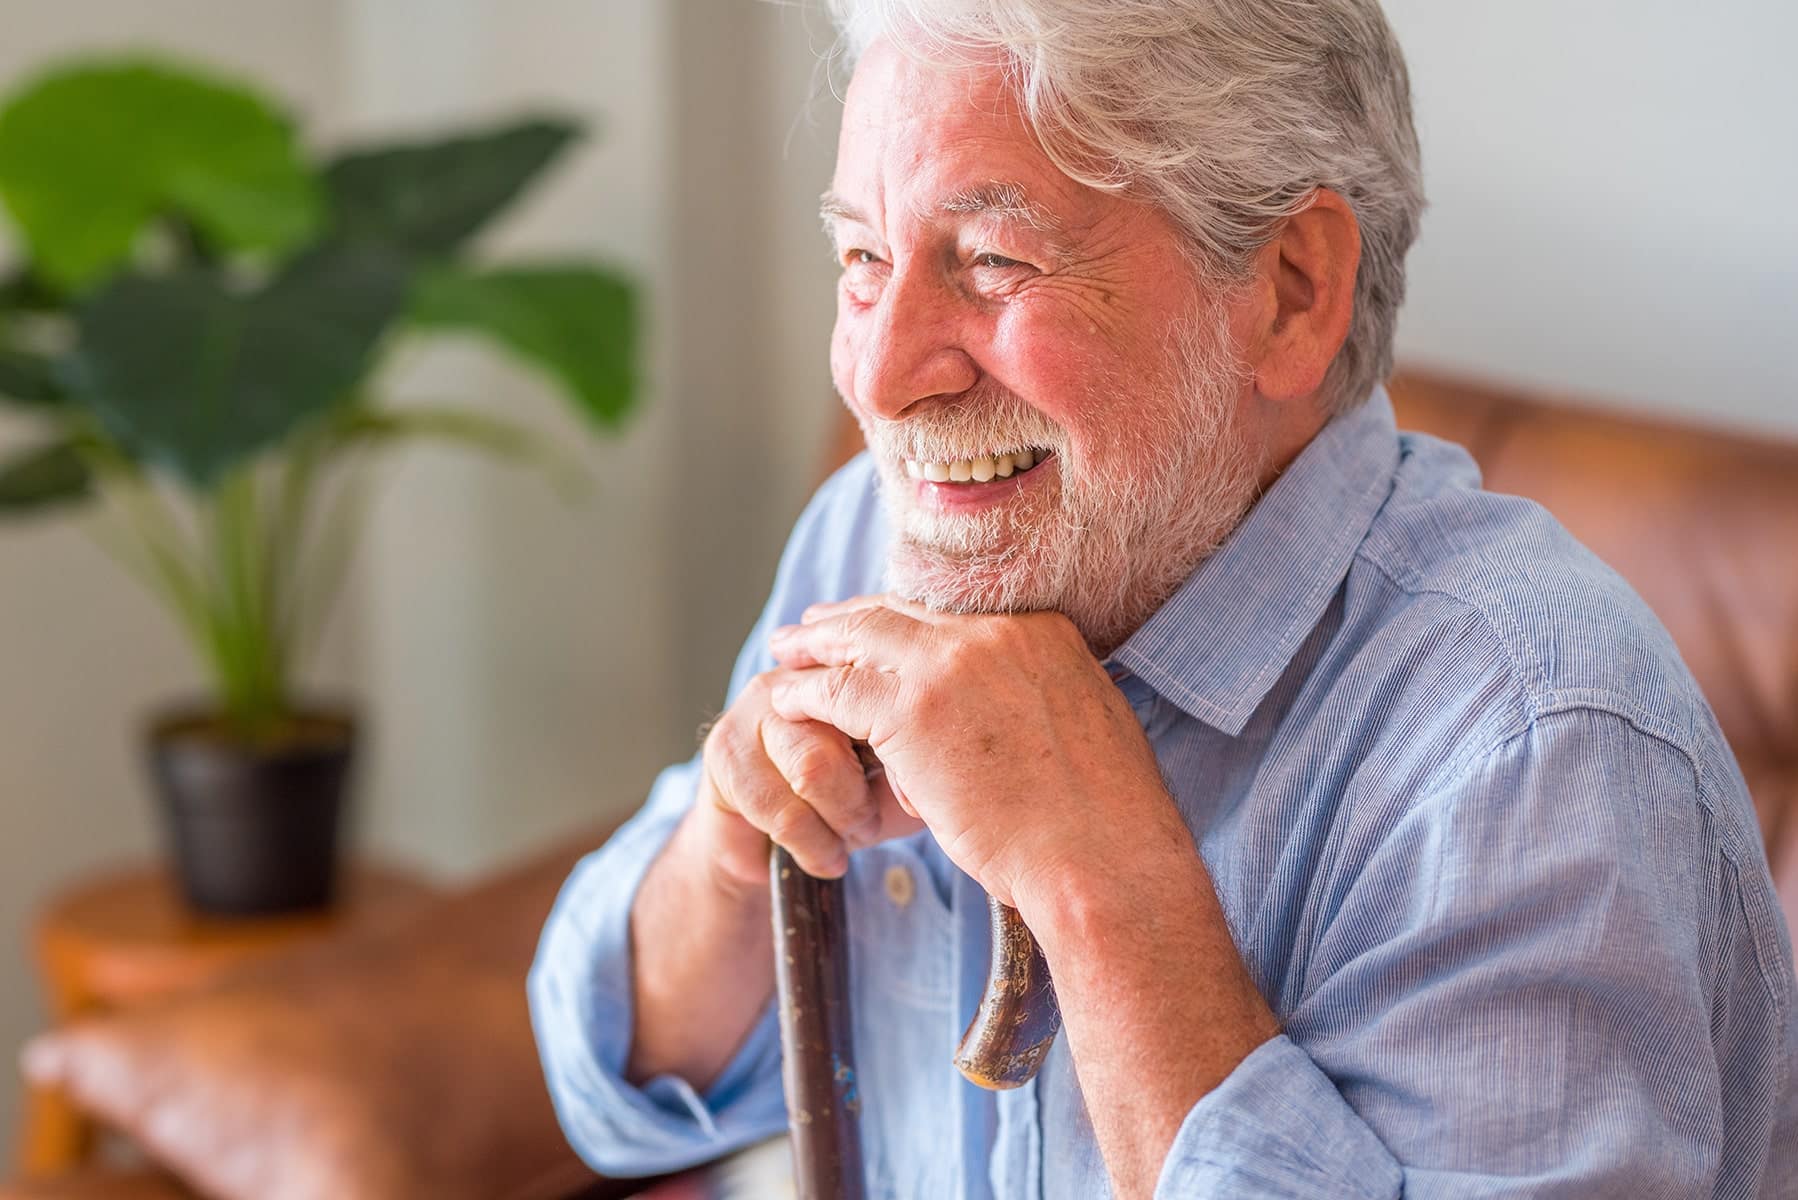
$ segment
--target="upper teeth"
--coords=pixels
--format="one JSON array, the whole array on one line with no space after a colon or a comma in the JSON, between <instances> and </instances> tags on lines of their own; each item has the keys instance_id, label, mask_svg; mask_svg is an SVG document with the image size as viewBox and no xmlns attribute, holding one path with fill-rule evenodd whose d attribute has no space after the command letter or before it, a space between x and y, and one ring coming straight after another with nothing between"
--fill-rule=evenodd
<instances>
[{"instance_id":1,"label":"upper teeth","mask_svg":"<svg viewBox=\"0 0 1798 1200\"><path fill-rule=\"evenodd\" d=\"M1029 470L1038 462L1039 456L1033 449L1024 450L994 456L944 462L925 462L905 459L905 470L910 477L935 482L986 482L996 478L1007 478L1015 473Z\"/></svg>"}]
</instances>

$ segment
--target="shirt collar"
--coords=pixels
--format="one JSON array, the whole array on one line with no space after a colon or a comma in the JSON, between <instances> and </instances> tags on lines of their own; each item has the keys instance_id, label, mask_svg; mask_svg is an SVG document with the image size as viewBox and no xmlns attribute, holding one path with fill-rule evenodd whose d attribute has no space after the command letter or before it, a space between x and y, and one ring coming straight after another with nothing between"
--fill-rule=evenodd
<instances>
[{"instance_id":1,"label":"shirt collar","mask_svg":"<svg viewBox=\"0 0 1798 1200\"><path fill-rule=\"evenodd\" d=\"M1332 420L1303 450L1225 542L1111 658L1190 715L1233 737L1239 733L1324 613L1390 490L1399 455L1394 415L1385 388L1378 388L1365 404Z\"/></svg>"}]
</instances>

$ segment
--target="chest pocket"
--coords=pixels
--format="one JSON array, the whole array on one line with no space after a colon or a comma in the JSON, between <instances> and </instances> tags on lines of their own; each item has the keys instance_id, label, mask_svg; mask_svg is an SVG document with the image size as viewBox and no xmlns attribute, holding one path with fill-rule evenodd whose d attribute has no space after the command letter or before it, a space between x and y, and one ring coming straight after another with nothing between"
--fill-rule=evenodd
<instances>
[{"instance_id":1,"label":"chest pocket","mask_svg":"<svg viewBox=\"0 0 1798 1200\"><path fill-rule=\"evenodd\" d=\"M907 1200L955 1196L959 1133L953 1129L957 1075L950 1060L958 1030L953 980L954 943L951 916L919 852L904 841L863 850L854 856L848 880L848 918L851 948L852 1000L865 1170L870 1200Z\"/></svg>"}]
</instances>

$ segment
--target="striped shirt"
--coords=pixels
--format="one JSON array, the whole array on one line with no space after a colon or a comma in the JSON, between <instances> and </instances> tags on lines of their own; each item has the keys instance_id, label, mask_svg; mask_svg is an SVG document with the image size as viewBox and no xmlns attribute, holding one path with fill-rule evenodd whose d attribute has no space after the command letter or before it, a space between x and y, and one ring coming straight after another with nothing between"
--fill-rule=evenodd
<instances>
[{"instance_id":1,"label":"striped shirt","mask_svg":"<svg viewBox=\"0 0 1798 1200\"><path fill-rule=\"evenodd\" d=\"M1798 1197L1792 953L1744 785L1714 718L1664 630L1627 585L1530 501L1480 491L1477 468L1458 446L1397 430L1384 392L1324 428L1232 535L1106 663L1140 721L1214 883L1241 958L1284 1028L1187 1113L1159 1180L1156 1197L1618 1197ZM848 878L855 1028L869 1197L1062 1200L1111 1194L1083 1095L1063 1037L1032 1085L993 1095L962 1081L949 1058L980 994L989 955L985 897L925 833L856 853ZM545 929L529 989L549 1086L570 1142L602 1173L640 1175L706 1160L784 1128L778 1040L771 1010L704 1094L675 1076L632 1087L621 1079L632 1030L628 909L639 881L695 794L694 762L665 771L640 814L574 871ZM865 455L828 481L795 527L767 608L738 661L731 693L772 664L764 636L814 602L881 590L887 531Z\"/></svg>"}]
</instances>

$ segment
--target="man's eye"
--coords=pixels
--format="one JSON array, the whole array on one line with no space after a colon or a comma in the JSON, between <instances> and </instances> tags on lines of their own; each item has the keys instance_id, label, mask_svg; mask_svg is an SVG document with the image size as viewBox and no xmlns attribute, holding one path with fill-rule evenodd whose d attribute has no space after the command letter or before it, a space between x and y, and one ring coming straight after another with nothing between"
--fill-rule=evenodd
<instances>
[{"instance_id":1,"label":"man's eye","mask_svg":"<svg viewBox=\"0 0 1798 1200\"><path fill-rule=\"evenodd\" d=\"M992 252L982 252L975 257L974 266L998 269L1004 269L1022 266L1020 262Z\"/></svg>"},{"instance_id":2,"label":"man's eye","mask_svg":"<svg viewBox=\"0 0 1798 1200\"><path fill-rule=\"evenodd\" d=\"M878 256L872 252L864 249L852 249L844 253L844 263L851 265L869 265L879 262Z\"/></svg>"}]
</instances>

